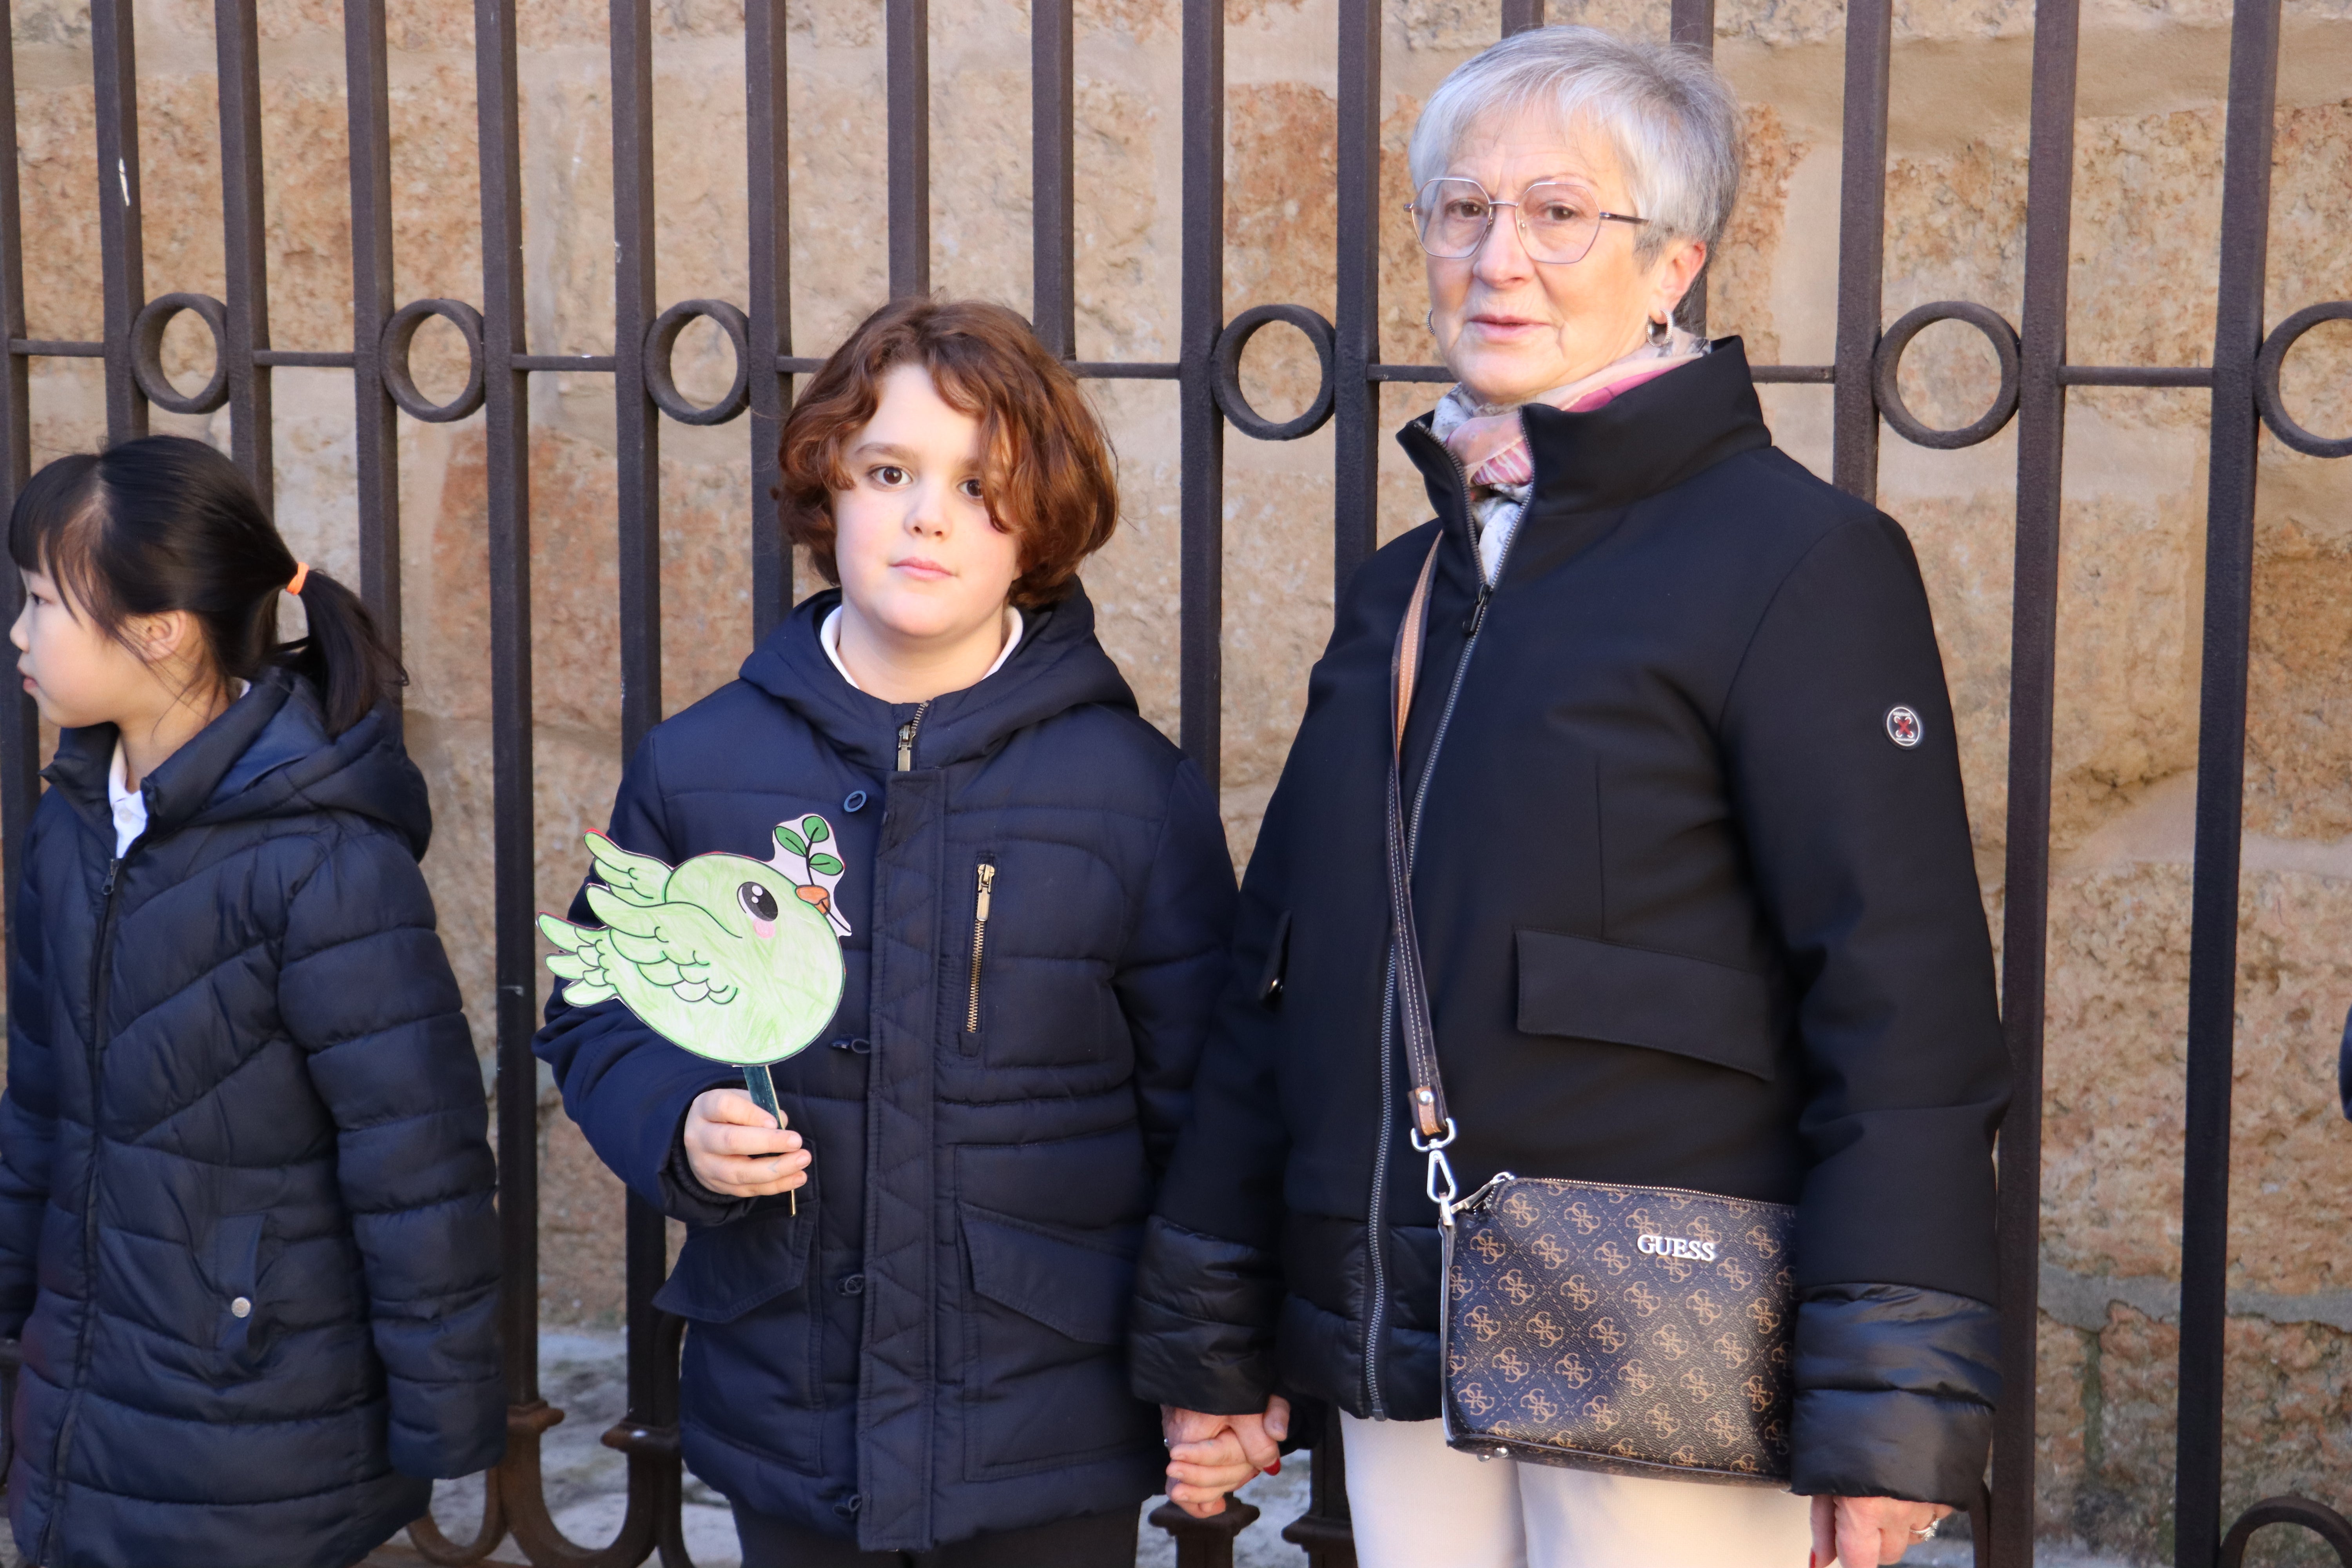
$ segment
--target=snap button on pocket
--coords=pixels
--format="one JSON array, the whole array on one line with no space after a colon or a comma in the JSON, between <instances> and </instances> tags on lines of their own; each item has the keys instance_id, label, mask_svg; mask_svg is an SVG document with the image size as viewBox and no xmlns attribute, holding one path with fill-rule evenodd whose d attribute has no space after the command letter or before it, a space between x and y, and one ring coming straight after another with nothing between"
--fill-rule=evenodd
<instances>
[{"instance_id":1,"label":"snap button on pocket","mask_svg":"<svg viewBox=\"0 0 2352 1568\"><path fill-rule=\"evenodd\" d=\"M867 803L867 794L861 789L850 793L844 801L844 811L855 814Z\"/></svg>"},{"instance_id":2,"label":"snap button on pocket","mask_svg":"<svg viewBox=\"0 0 2352 1568\"><path fill-rule=\"evenodd\" d=\"M252 1310L252 1302L248 1297L239 1296L232 1300L229 1305L229 1310L234 1318L244 1319L248 1318Z\"/></svg>"},{"instance_id":3,"label":"snap button on pocket","mask_svg":"<svg viewBox=\"0 0 2352 1568\"><path fill-rule=\"evenodd\" d=\"M842 1295L853 1297L862 1295L866 1285L866 1277L862 1274L853 1274L843 1279L837 1287Z\"/></svg>"}]
</instances>

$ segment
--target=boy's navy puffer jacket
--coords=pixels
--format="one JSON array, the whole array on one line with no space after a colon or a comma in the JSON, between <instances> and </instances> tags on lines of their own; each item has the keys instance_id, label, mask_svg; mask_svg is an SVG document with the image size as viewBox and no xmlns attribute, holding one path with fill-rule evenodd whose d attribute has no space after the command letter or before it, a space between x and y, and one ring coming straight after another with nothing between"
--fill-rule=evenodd
<instances>
[{"instance_id":1,"label":"boy's navy puffer jacket","mask_svg":"<svg viewBox=\"0 0 2352 1568\"><path fill-rule=\"evenodd\" d=\"M905 1550L1137 1504L1162 1485L1157 1412L1129 1394L1123 1350L1134 1254L1187 1101L1196 1058L1223 977L1235 884L1213 798L1196 771L1137 713L1129 689L1095 638L1091 606L1078 592L1028 619L1019 647L998 673L926 705L887 703L850 687L824 656L816 631L839 595L815 595L749 658L737 681L653 730L629 766L612 818L615 841L674 863L711 850L769 858L773 826L814 812L831 822L847 870L835 895L849 923L845 997L831 1028L773 1074L785 1112L814 1154L795 1213L784 1195L729 1204L703 1190L685 1167L679 1139L693 1099L741 1075L667 1044L614 1000L580 1010L554 1002L538 1046L593 1146L632 1188L690 1226L658 1305L687 1319L682 1435L688 1465L736 1503L874 1550ZM992 866L991 915L975 934L981 868Z\"/></svg>"},{"instance_id":2,"label":"boy's navy puffer jacket","mask_svg":"<svg viewBox=\"0 0 2352 1568\"><path fill-rule=\"evenodd\" d=\"M418 864L430 829L425 791L386 708L331 739L308 681L273 670L143 782L149 827L118 862L106 781L117 737L112 725L65 731L28 836L16 908L5 1097L0 1100L0 1331L22 1337L7 1500L20 1551L47 1568L143 1568L198 1563L250 1568L345 1568L425 1510L432 1479L482 1470L503 1452L504 1405L494 1313L499 1271L482 1082Z\"/></svg>"}]
</instances>

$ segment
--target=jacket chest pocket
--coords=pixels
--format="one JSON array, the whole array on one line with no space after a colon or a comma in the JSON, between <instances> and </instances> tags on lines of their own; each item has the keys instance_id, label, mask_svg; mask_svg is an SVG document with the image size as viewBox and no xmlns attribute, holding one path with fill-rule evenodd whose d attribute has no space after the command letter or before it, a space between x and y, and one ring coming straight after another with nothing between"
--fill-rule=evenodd
<instances>
[{"instance_id":1,"label":"jacket chest pocket","mask_svg":"<svg viewBox=\"0 0 2352 1568\"><path fill-rule=\"evenodd\" d=\"M995 1068L1074 1066L1107 1061L1124 1042L1124 1025L1111 986L1117 946L1130 921L1123 893L1105 865L1094 855L1062 845L1014 842L975 853L956 882L955 916L941 968L941 1032L962 1056Z\"/></svg>"}]
</instances>

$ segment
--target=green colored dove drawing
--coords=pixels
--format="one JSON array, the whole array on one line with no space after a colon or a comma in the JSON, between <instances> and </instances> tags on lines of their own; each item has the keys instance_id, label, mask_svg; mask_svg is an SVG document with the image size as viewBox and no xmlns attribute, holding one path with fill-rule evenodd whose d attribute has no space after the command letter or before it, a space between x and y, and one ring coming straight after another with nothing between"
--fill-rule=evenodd
<instances>
[{"instance_id":1,"label":"green colored dove drawing","mask_svg":"<svg viewBox=\"0 0 2352 1568\"><path fill-rule=\"evenodd\" d=\"M825 819L813 815L773 829L778 854L769 862L724 852L698 855L674 868L656 858L629 852L598 832L584 836L598 879L585 887L586 900L604 926L580 926L548 912L539 915L540 930L562 951L545 960L572 1005L589 1005L616 996L647 1026L687 1051L741 1067L755 1100L782 1124L767 1066L797 1055L820 1034L837 1011L845 976L838 936L849 931L831 895L845 868L839 858L816 847L833 837Z\"/></svg>"}]
</instances>

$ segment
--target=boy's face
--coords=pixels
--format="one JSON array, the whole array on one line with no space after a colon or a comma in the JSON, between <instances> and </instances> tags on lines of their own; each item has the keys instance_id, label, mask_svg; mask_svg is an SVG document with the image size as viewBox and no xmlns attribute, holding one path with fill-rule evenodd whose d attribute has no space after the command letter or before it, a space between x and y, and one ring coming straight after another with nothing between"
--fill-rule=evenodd
<instances>
[{"instance_id":1,"label":"boy's face","mask_svg":"<svg viewBox=\"0 0 2352 1568\"><path fill-rule=\"evenodd\" d=\"M842 454L853 484L833 496L837 569L848 609L886 640L936 648L971 640L1001 639L1003 610L1021 568L1019 539L992 523L982 490L982 423L942 400L924 367L904 364L889 372L877 412Z\"/></svg>"}]
</instances>

